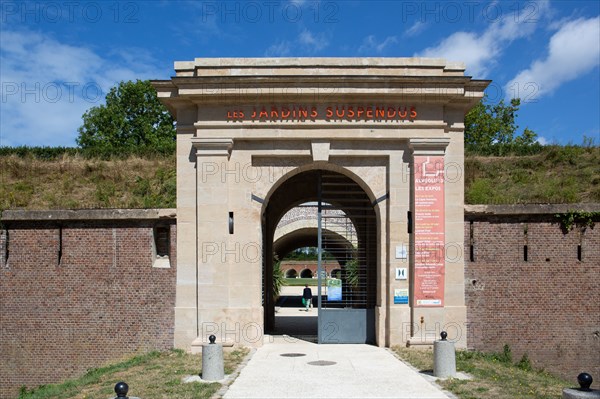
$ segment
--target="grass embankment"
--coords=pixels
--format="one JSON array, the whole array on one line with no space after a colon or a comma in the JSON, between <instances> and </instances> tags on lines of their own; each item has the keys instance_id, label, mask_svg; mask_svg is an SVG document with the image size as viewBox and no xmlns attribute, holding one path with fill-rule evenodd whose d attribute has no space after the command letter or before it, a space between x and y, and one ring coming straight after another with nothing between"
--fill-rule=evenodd
<instances>
[{"instance_id":1,"label":"grass embankment","mask_svg":"<svg viewBox=\"0 0 600 399\"><path fill-rule=\"evenodd\" d=\"M110 157L81 154L75 151L38 151L23 149L19 151L0 151L0 210L21 208L27 209L126 208L175 208L176 198L176 164L174 155L151 154ZM546 146L538 153L533 155L493 157L489 156L467 155L465 159L465 203L472 204L559 203L600 202L600 147L568 146Z\"/></svg>"},{"instance_id":2,"label":"grass embankment","mask_svg":"<svg viewBox=\"0 0 600 399\"><path fill-rule=\"evenodd\" d=\"M173 156L157 156L142 158L135 156L111 159L90 158L69 154L64 154L54 159L41 159L31 155L21 156L14 155L0 156L0 209L13 209L17 208L36 209L112 208L175 208L176 183L175 160Z\"/></svg>"},{"instance_id":3,"label":"grass embankment","mask_svg":"<svg viewBox=\"0 0 600 399\"><path fill-rule=\"evenodd\" d=\"M469 204L508 204L531 203L579 203L600 202L600 147L562 146L548 146L536 155L495 157L469 155L465 157L465 202Z\"/></svg>"},{"instance_id":4,"label":"grass embankment","mask_svg":"<svg viewBox=\"0 0 600 399\"><path fill-rule=\"evenodd\" d=\"M193 398L209 398L220 389L221 383L203 383L197 382L183 383L182 379L187 376L198 375L201 371L201 355L192 355L180 350L173 350L166 352L155 352L133 357L122 362L89 371L81 377L59 384L47 385L31 390L22 390L19 399L63 399L67 398L88 399L105 399L115 396L114 387L117 382L124 381L130 386L128 396L157 399L164 398L174 399ZM224 356L225 374L230 374L234 371L248 353L248 348L231 351L225 351Z\"/></svg>"},{"instance_id":5,"label":"grass embankment","mask_svg":"<svg viewBox=\"0 0 600 399\"><path fill-rule=\"evenodd\" d=\"M530 363L525 356L519 362L513 363L509 348L505 347L504 353L498 354L486 354L470 351L457 351L456 356L457 371L468 373L473 378L468 380L450 379L438 380L438 384L462 399L511 399L515 398L526 399L558 399L562 397L562 390L566 387L577 385L557 378L543 371L533 370ZM433 350L427 349L406 348L397 346L392 348L397 355L421 371L433 371Z\"/></svg>"}]
</instances>

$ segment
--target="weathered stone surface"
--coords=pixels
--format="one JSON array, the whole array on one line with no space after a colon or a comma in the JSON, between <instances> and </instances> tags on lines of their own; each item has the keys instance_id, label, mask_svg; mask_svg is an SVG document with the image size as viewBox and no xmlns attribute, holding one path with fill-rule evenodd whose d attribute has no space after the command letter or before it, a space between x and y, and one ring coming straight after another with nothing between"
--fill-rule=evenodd
<instances>
[{"instance_id":1,"label":"weathered stone surface","mask_svg":"<svg viewBox=\"0 0 600 399\"><path fill-rule=\"evenodd\" d=\"M433 353L434 357L433 376L440 378L453 378L456 374L456 366L455 347L453 342L445 340L437 340L434 343Z\"/></svg>"}]
</instances>

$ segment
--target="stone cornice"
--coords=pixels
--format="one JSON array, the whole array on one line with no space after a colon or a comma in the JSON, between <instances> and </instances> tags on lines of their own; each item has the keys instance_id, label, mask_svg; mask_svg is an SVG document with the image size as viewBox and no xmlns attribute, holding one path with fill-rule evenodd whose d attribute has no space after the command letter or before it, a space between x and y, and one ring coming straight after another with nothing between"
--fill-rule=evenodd
<instances>
[{"instance_id":1,"label":"stone cornice","mask_svg":"<svg viewBox=\"0 0 600 399\"><path fill-rule=\"evenodd\" d=\"M159 97L172 111L190 104L205 105L276 103L306 103L319 104L341 102L398 102L451 104L459 108L468 109L483 97L483 91L490 81L476 80L464 75L465 67L463 63L449 62L443 59L417 58L214 58L198 59L175 63L176 75L169 81L152 81Z\"/></svg>"},{"instance_id":2,"label":"stone cornice","mask_svg":"<svg viewBox=\"0 0 600 399\"><path fill-rule=\"evenodd\" d=\"M418 71L420 75L430 73L463 75L465 68L464 63L450 62L440 58L368 58L364 57L354 58L317 58L303 57L301 58L197 58L192 61L175 62L174 66L178 76L220 75L239 76L265 73L269 75L279 75L290 74L297 75L299 71L313 71L315 75L331 74L350 75L349 71L361 71L361 75L368 71L383 71L405 75Z\"/></svg>"},{"instance_id":3,"label":"stone cornice","mask_svg":"<svg viewBox=\"0 0 600 399\"><path fill-rule=\"evenodd\" d=\"M450 142L450 138L443 138L417 138L409 139L409 147L411 148L413 155L444 155L446 148Z\"/></svg>"},{"instance_id":4,"label":"stone cornice","mask_svg":"<svg viewBox=\"0 0 600 399\"><path fill-rule=\"evenodd\" d=\"M193 137L191 140L193 148L195 147L197 156L203 156L201 157L212 156L229 156L233 147L234 140L231 138L204 138Z\"/></svg>"}]
</instances>

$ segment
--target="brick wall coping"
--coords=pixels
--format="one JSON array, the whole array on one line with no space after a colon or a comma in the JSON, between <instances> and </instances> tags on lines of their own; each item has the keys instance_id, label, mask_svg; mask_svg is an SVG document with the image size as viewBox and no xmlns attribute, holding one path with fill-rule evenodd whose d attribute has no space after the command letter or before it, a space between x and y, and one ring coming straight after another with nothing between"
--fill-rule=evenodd
<instances>
[{"instance_id":1,"label":"brick wall coping","mask_svg":"<svg viewBox=\"0 0 600 399\"><path fill-rule=\"evenodd\" d=\"M521 216L534 215L552 215L558 213L565 213L573 210L589 212L600 212L600 203L577 203L573 204L526 204L504 205L465 205L465 216L481 216L485 215L494 216L523 215Z\"/></svg>"},{"instance_id":2,"label":"brick wall coping","mask_svg":"<svg viewBox=\"0 0 600 399\"><path fill-rule=\"evenodd\" d=\"M0 221L38 221L53 220L57 221L76 220L142 220L165 219L176 219L176 209L93 209L71 210L6 210L2 212ZM482 216L487 215L491 216L516 215L551 215L557 213L564 213L574 210L590 212L600 212L600 203L578 203L574 204L529 204L507 205L465 205L465 216Z\"/></svg>"},{"instance_id":3,"label":"brick wall coping","mask_svg":"<svg viewBox=\"0 0 600 399\"><path fill-rule=\"evenodd\" d=\"M83 209L81 210L6 210L2 212L0 220L5 221L75 221L98 220L142 220L165 219L176 219L176 209Z\"/></svg>"}]
</instances>

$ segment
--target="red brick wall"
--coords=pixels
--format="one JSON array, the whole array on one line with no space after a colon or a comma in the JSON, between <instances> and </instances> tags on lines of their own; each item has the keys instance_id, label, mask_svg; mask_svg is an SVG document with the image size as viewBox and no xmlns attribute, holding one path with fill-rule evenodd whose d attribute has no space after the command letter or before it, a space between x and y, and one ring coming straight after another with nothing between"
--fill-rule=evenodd
<instances>
[{"instance_id":1,"label":"red brick wall","mask_svg":"<svg viewBox=\"0 0 600 399\"><path fill-rule=\"evenodd\" d=\"M114 221L64 224L62 228L62 259L58 263L60 231L56 224L15 222L8 227L9 264L4 263L6 251L5 229L0 231L0 397L13 397L21 384L29 387L62 380L134 352L170 348L173 341L173 311L175 298L176 248L175 220L169 220L171 234L170 269L152 269L152 231L155 221L124 222ZM501 351L504 344L510 345L516 362L525 352L534 364L572 380L581 370L600 377L600 228L586 230L582 237L576 230L564 235L559 226L550 220L531 219L528 223L512 217L467 217L465 224L466 251L465 271L469 329L468 343L471 348L486 351ZM469 250L471 225L469 219L473 220L474 261L469 260ZM581 261L577 261L577 246L581 240L583 256ZM523 246L528 243L528 262L523 260ZM527 224L527 238L523 232Z\"/></svg>"},{"instance_id":2,"label":"red brick wall","mask_svg":"<svg viewBox=\"0 0 600 399\"><path fill-rule=\"evenodd\" d=\"M6 250L0 238L0 321L1 327L0 354L0 397L14 397L20 386L34 387L38 385L55 382L82 374L86 370L135 352L171 348L173 341L176 260L175 255L176 230L174 220L168 222L171 230L170 269L152 268L153 222L96 222L64 224L62 228L62 259L58 263L60 229L55 225L40 223L9 223L9 262L4 261Z\"/></svg>"},{"instance_id":3,"label":"red brick wall","mask_svg":"<svg viewBox=\"0 0 600 399\"><path fill-rule=\"evenodd\" d=\"M314 277L317 278L318 261L287 261L285 260L281 262L280 267L284 274L288 271L292 269L296 271L298 277L300 277L301 272L306 269L309 269ZM333 270L341 268L340 264L336 261L323 261L323 271L324 269L329 277Z\"/></svg>"},{"instance_id":4,"label":"red brick wall","mask_svg":"<svg viewBox=\"0 0 600 399\"><path fill-rule=\"evenodd\" d=\"M470 261L468 257L470 222L465 223L465 245L467 256L465 261L466 299L471 335L467 337L470 348L486 351L501 351L505 343L511 346L514 361L518 361L526 352L535 367L542 368L573 381L580 372L586 371L600 378L600 225L593 229L588 228L581 238L583 254L581 262L577 258L577 246L580 242L579 232L574 230L564 234L559 225L551 220L537 220L528 223L512 217L473 220L474 261ZM528 260L524 260L523 247L528 244Z\"/></svg>"}]
</instances>

